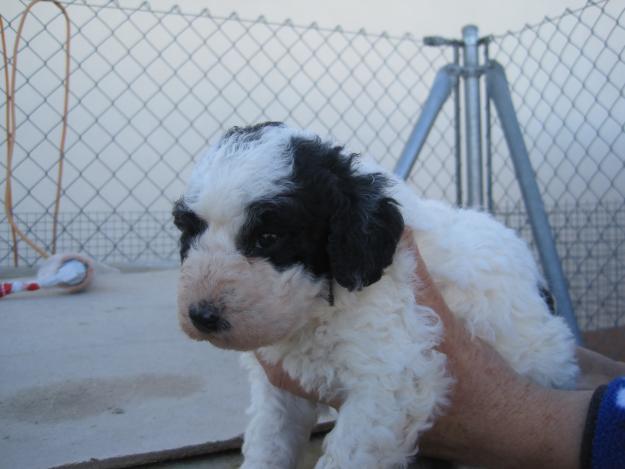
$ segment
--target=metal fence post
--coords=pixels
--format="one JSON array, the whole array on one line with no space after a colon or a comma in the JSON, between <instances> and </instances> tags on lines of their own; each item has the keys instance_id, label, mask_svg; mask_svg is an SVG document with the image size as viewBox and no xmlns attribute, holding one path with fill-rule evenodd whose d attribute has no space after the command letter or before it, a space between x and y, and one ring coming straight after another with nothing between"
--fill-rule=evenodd
<instances>
[{"instance_id":1,"label":"metal fence post","mask_svg":"<svg viewBox=\"0 0 625 469\"><path fill-rule=\"evenodd\" d=\"M495 61L490 61L486 76L486 80L489 98L494 102L514 166L516 177L519 184L543 267L551 291L556 300L558 312L565 320L573 333L578 343L583 343L578 325L557 251L555 242L528 153L511 98L508 84L503 67Z\"/></svg>"},{"instance_id":2,"label":"metal fence post","mask_svg":"<svg viewBox=\"0 0 625 469\"><path fill-rule=\"evenodd\" d=\"M454 96L454 136L455 177L456 181L456 206L461 207L463 203L463 192L462 169L462 160L461 125L460 80L457 79L453 90ZM458 67L460 67L460 44L454 42L453 47L453 63Z\"/></svg>"},{"instance_id":3,"label":"metal fence post","mask_svg":"<svg viewBox=\"0 0 625 469\"><path fill-rule=\"evenodd\" d=\"M413 166L438 115L444 104L450 95L457 81L458 73L458 67L452 64L448 64L439 70L436 76L430 93L424 105L421 113L394 169L395 174L405 180L408 176Z\"/></svg>"},{"instance_id":4,"label":"metal fence post","mask_svg":"<svg viewBox=\"0 0 625 469\"><path fill-rule=\"evenodd\" d=\"M462 29L464 44L464 57L465 109L466 131L467 179L467 205L478 209L483 207L482 147L481 142L480 86L479 77L479 58L478 49L479 37L478 28L473 25L467 25Z\"/></svg>"}]
</instances>

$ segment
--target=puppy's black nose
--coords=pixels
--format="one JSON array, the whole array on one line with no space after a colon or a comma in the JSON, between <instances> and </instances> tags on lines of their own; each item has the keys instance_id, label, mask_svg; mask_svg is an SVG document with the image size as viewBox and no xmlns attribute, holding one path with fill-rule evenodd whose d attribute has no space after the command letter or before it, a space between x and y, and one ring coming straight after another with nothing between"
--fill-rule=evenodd
<instances>
[{"instance_id":1,"label":"puppy's black nose","mask_svg":"<svg viewBox=\"0 0 625 469\"><path fill-rule=\"evenodd\" d=\"M198 304L191 305L189 308L188 313L192 323L199 331L206 333L218 332L230 328L230 323L221 317L221 311L219 307L205 300L201 300Z\"/></svg>"}]
</instances>

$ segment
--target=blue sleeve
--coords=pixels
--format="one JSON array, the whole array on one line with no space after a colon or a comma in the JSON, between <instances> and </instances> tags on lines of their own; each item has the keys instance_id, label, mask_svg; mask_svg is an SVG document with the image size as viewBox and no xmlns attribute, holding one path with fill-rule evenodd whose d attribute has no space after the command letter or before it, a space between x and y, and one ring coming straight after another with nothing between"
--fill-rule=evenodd
<instances>
[{"instance_id":1,"label":"blue sleeve","mask_svg":"<svg viewBox=\"0 0 625 469\"><path fill-rule=\"evenodd\" d=\"M614 380L605 387L599 388L593 397L590 405L584 438L587 449L585 462L584 459L584 442L582 446L582 467L592 467L592 469L625 469L625 376Z\"/></svg>"}]
</instances>

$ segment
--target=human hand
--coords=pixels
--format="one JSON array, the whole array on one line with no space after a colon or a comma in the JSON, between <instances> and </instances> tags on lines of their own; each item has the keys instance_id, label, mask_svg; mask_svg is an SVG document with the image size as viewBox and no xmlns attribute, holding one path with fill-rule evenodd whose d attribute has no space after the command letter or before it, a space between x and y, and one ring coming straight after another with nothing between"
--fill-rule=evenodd
<instances>
[{"instance_id":1,"label":"human hand","mask_svg":"<svg viewBox=\"0 0 625 469\"><path fill-rule=\"evenodd\" d=\"M576 355L581 370L581 374L577 384L577 389L582 390L593 390L603 384L606 384L615 378L621 376L625 376L625 362L614 360L591 350L582 347L578 347Z\"/></svg>"}]
</instances>

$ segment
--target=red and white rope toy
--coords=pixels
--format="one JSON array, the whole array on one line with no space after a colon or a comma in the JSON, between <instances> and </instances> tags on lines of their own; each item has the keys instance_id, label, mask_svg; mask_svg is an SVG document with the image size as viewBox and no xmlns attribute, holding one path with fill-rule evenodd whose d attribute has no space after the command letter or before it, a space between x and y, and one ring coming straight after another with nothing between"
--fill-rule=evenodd
<instances>
[{"instance_id":1,"label":"red and white rope toy","mask_svg":"<svg viewBox=\"0 0 625 469\"><path fill-rule=\"evenodd\" d=\"M15 293L57 287L62 288L70 292L75 292L80 291L86 288L91 284L94 274L93 263L89 258L76 254L60 254L49 257L42 265L38 272L36 280L17 280L1 283L0 294L0 298Z\"/></svg>"}]
</instances>

